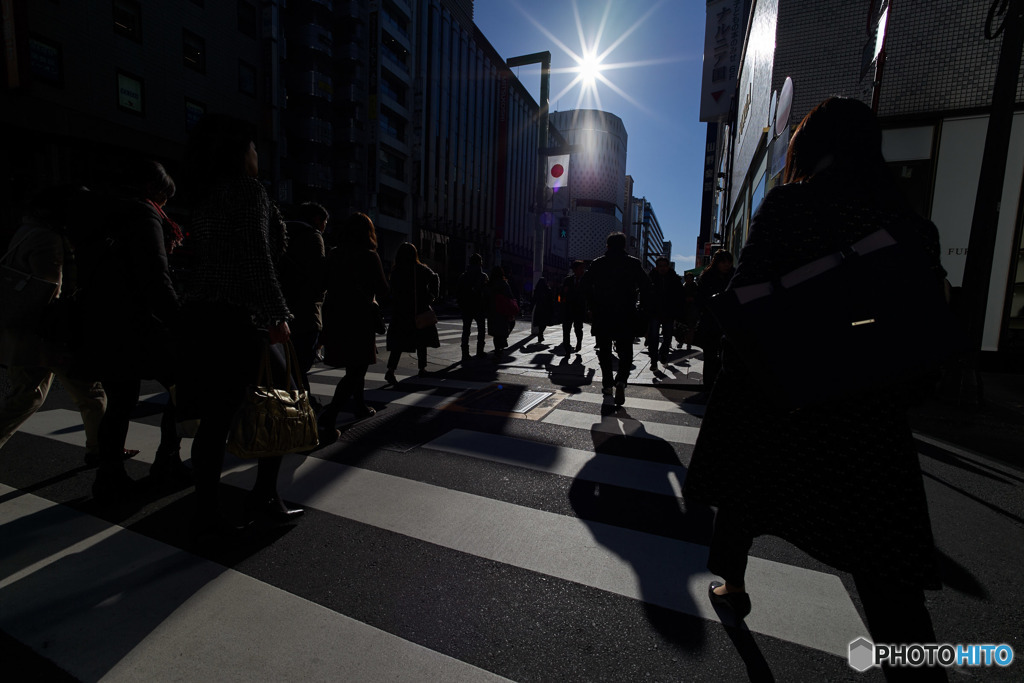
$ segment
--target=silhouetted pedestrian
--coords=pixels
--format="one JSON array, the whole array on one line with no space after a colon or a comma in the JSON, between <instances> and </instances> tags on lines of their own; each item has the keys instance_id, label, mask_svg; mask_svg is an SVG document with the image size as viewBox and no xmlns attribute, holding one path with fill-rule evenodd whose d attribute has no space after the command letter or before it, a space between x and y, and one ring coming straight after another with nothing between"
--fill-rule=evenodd
<instances>
[{"instance_id":1,"label":"silhouetted pedestrian","mask_svg":"<svg viewBox=\"0 0 1024 683\"><path fill-rule=\"evenodd\" d=\"M585 272L585 263L581 260L577 260L572 263L571 273L562 280L559 296L561 307L563 339L562 345L566 356L573 351L580 351L582 346L583 328L583 323L587 313L586 298L582 288L582 279ZM570 342L570 334L571 330L575 330L576 344L574 348Z\"/></svg>"},{"instance_id":2,"label":"silhouetted pedestrian","mask_svg":"<svg viewBox=\"0 0 1024 683\"><path fill-rule=\"evenodd\" d=\"M469 345L473 323L476 323L478 336L476 348L477 355L481 355L485 352L486 332L486 318L484 294L488 281L488 276L483 272L481 255L475 253L470 258L468 268L458 277L457 288L457 301L462 318L462 325L461 350L464 358L469 357Z\"/></svg>"},{"instance_id":3,"label":"silhouetted pedestrian","mask_svg":"<svg viewBox=\"0 0 1024 683\"><path fill-rule=\"evenodd\" d=\"M545 278L540 278L537 283L532 295L532 325L539 342L544 342L544 329L552 324L554 311L554 296Z\"/></svg>"},{"instance_id":4,"label":"silhouetted pedestrian","mask_svg":"<svg viewBox=\"0 0 1024 683\"><path fill-rule=\"evenodd\" d=\"M873 641L886 644L935 643L936 639L925 603L924 588L940 588L924 485L907 415L916 387L900 384L879 393L787 410L772 400L771 387L763 385L727 341L723 350L725 362L710 398L685 482L686 497L718 508L707 568L725 579L710 586L709 598L742 618L752 609L745 582L747 555L754 537L768 533L790 541L817 560L853 575ZM880 229L915 235L931 268L936 289L941 292L943 280L937 227L914 213L901 196L881 154L881 131L871 110L860 101L832 97L813 109L798 126L789 147L784 185L769 191L754 218L730 288L772 281L819 258L839 252ZM889 680L945 680L945 669L938 667L882 668Z\"/></svg>"},{"instance_id":5,"label":"silhouetted pedestrian","mask_svg":"<svg viewBox=\"0 0 1024 683\"><path fill-rule=\"evenodd\" d=\"M403 352L416 352L419 376L427 375L427 348L440 348L440 343L436 322L421 327L417 322L417 316L428 312L439 291L439 276L427 266L419 261L417 251L413 244L405 241L397 250L390 280L392 308L391 320L387 333L387 347L390 353L387 364L386 381L392 384L397 383L395 372Z\"/></svg>"},{"instance_id":6,"label":"silhouetted pedestrian","mask_svg":"<svg viewBox=\"0 0 1024 683\"><path fill-rule=\"evenodd\" d=\"M634 337L644 325L637 307L639 300L645 302L650 293L651 282L638 259L626 254L626 236L619 231L606 237L606 255L595 259L583 277L583 285L592 319L592 331L595 337L602 377L602 390L605 395L615 394L614 403L621 406L625 400L625 389L632 365ZM613 372L612 351L613 342L618 356L618 369Z\"/></svg>"}]
</instances>

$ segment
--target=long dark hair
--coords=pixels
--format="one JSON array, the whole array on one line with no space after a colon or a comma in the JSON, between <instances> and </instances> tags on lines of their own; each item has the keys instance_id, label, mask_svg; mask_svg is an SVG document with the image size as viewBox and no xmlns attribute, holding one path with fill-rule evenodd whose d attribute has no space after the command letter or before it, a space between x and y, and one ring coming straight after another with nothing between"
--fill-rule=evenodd
<instances>
[{"instance_id":1,"label":"long dark hair","mask_svg":"<svg viewBox=\"0 0 1024 683\"><path fill-rule=\"evenodd\" d=\"M354 252L358 250L377 249L377 242L374 224L368 215L364 213L353 213L345 221L338 232L336 238L338 247L349 252ZM396 255L396 267L399 262Z\"/></svg>"},{"instance_id":2,"label":"long dark hair","mask_svg":"<svg viewBox=\"0 0 1024 683\"><path fill-rule=\"evenodd\" d=\"M244 160L250 146L256 139L256 127L242 119L220 114L208 114L197 122L190 134L185 157L186 176L194 204L203 201L218 182L244 173Z\"/></svg>"},{"instance_id":3,"label":"long dark hair","mask_svg":"<svg viewBox=\"0 0 1024 683\"><path fill-rule=\"evenodd\" d=\"M401 273L411 277L415 268L420 262L416 248L411 242L405 242L398 246L396 253L392 273Z\"/></svg>"},{"instance_id":4,"label":"long dark hair","mask_svg":"<svg viewBox=\"0 0 1024 683\"><path fill-rule=\"evenodd\" d=\"M880 182L889 177L881 149L882 134L877 119L869 107L859 100L831 96L812 109L797 126L788 148L784 179L785 183L807 181L826 168L835 170L870 181Z\"/></svg>"}]
</instances>

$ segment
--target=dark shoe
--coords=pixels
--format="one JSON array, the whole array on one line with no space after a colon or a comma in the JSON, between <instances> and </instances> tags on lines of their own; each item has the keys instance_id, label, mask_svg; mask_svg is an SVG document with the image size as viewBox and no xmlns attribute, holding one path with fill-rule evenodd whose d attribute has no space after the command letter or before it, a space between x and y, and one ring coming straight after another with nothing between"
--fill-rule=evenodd
<instances>
[{"instance_id":1,"label":"dark shoe","mask_svg":"<svg viewBox=\"0 0 1024 683\"><path fill-rule=\"evenodd\" d=\"M395 375L394 370L388 369L385 374L384 378L386 384L393 385L399 383Z\"/></svg>"},{"instance_id":2,"label":"dark shoe","mask_svg":"<svg viewBox=\"0 0 1024 683\"><path fill-rule=\"evenodd\" d=\"M245 519L251 522L256 522L264 524L281 524L296 521L305 511L301 508L290 508L276 495L268 499L258 499L251 494L246 498L245 509Z\"/></svg>"},{"instance_id":3,"label":"dark shoe","mask_svg":"<svg viewBox=\"0 0 1024 683\"><path fill-rule=\"evenodd\" d=\"M376 414L376 410L374 408L364 405L363 405L354 409L354 414L356 418L360 420L369 418Z\"/></svg>"},{"instance_id":4,"label":"dark shoe","mask_svg":"<svg viewBox=\"0 0 1024 683\"><path fill-rule=\"evenodd\" d=\"M615 390L614 405L620 406L624 404L625 400L625 382L617 382L615 385Z\"/></svg>"},{"instance_id":5,"label":"dark shoe","mask_svg":"<svg viewBox=\"0 0 1024 683\"><path fill-rule=\"evenodd\" d=\"M419 368L418 372L418 376L421 377L426 377L430 375L430 373L425 369L427 368Z\"/></svg>"},{"instance_id":6,"label":"dark shoe","mask_svg":"<svg viewBox=\"0 0 1024 683\"><path fill-rule=\"evenodd\" d=\"M341 435L341 431L333 427L325 428L322 424L318 428L318 447L321 448L334 443L340 439Z\"/></svg>"},{"instance_id":7,"label":"dark shoe","mask_svg":"<svg viewBox=\"0 0 1024 683\"><path fill-rule=\"evenodd\" d=\"M720 581L712 581L709 586L708 593L712 605L728 609L737 619L742 619L748 615L751 610L751 603L748 592L733 592L721 595L715 593L714 589L723 585Z\"/></svg>"}]
</instances>

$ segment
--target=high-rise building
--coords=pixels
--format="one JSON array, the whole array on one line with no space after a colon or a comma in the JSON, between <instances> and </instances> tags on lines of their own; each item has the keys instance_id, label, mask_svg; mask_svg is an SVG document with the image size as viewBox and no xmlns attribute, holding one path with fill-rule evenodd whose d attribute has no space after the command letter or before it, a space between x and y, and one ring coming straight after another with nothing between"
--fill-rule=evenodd
<instances>
[{"instance_id":1,"label":"high-rise building","mask_svg":"<svg viewBox=\"0 0 1024 683\"><path fill-rule=\"evenodd\" d=\"M614 114L597 110L584 109L555 112L550 115L550 125L561 133L572 150L569 169L568 192L568 206L564 209L568 218L567 255L569 259L592 259L604 253L605 241L609 233L623 230L624 195L627 146L627 134L622 120Z\"/></svg>"}]
</instances>

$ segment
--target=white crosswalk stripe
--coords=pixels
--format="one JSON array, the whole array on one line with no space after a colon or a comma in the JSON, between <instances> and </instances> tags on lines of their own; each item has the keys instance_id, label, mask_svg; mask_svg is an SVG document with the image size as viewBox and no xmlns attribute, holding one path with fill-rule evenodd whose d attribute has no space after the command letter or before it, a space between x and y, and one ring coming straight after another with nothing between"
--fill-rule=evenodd
<instances>
[{"instance_id":1,"label":"white crosswalk stripe","mask_svg":"<svg viewBox=\"0 0 1024 683\"><path fill-rule=\"evenodd\" d=\"M359 622L237 572L219 567L152 540L62 507L51 552L30 563L16 554L0 559L0 593L9 585L30 586L0 619L4 629L32 645L54 630L98 630L111 613L100 604L84 604L70 586L87 561L101 577L132 561L145 568L129 587L139 619L161 614L160 627L106 673L110 681L151 677L150 667L170 656L162 648L188 648L201 641L210 652L222 647L226 658L238 655L239 633L252 616L241 603L268 604L295 625L283 643L244 642L254 652L290 647L299 640L331 652L317 665L339 680L413 680L464 680L502 680L488 673ZM703 545L533 508L370 469L325 460L315 455L286 457L281 486L284 496L300 505L455 551L707 619L718 619L705 597L707 548ZM680 500L685 467L566 447L514 436L454 427L423 445L419 459L436 452ZM835 575L752 557L747 576L758 586L758 609L745 620L750 630L843 657L850 641L867 632L840 579ZM686 446L695 443L702 406L686 406L669 400L628 397L625 408L653 413L653 420L595 414L594 407L607 399L595 393L564 394L558 407L545 414L537 428L565 428L634 438L638 449L649 438ZM436 411L491 383L413 377L405 387L367 390L368 402ZM20 431L75 445L84 444L79 414L69 410L41 410ZM0 525L29 518L53 504L31 495L7 496L12 490L0 487ZM75 616L47 630L31 619L19 630L12 621L45 609L57 599L78 605ZM158 427L133 421L127 442L142 451L138 459L149 463L159 441ZM253 463L228 457L223 482L248 489L256 475ZM318 396L330 397L343 370L322 369L311 374L311 388ZM182 674L187 678L216 677L216 664L192 661ZM185 590L192 596L172 611L160 592ZM317 673L293 670L286 677L267 671L268 678L317 679ZM42 577L69 585L54 595L44 589ZM177 566L176 580L150 581ZM383 374L370 373L368 382L382 382ZM101 547L113 554L105 559L95 556ZM196 615L221 614L215 622ZM348 644L339 648L327 647L327 641ZM372 651L373 657L352 654Z\"/></svg>"}]
</instances>

